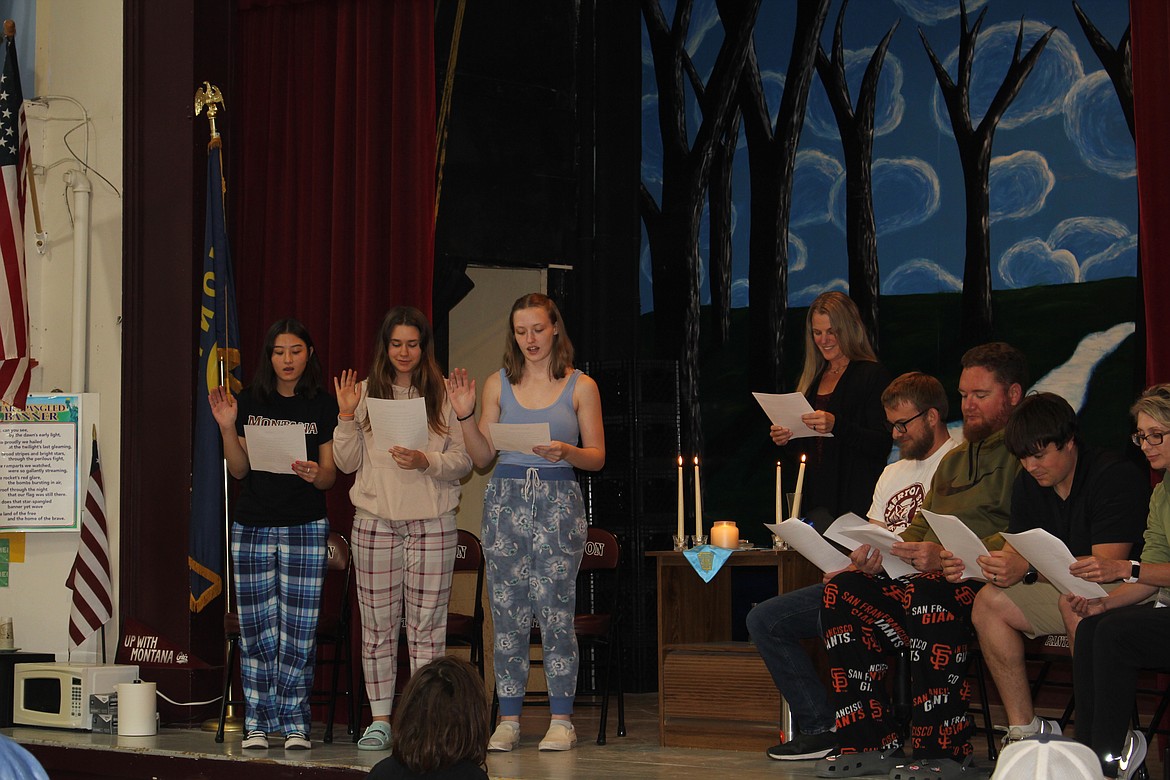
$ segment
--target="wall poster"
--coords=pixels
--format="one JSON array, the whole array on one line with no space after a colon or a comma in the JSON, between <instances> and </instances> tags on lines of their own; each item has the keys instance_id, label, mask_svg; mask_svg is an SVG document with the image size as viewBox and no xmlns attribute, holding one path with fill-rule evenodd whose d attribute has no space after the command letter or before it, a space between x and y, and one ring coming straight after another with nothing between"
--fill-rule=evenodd
<instances>
[{"instance_id":1,"label":"wall poster","mask_svg":"<svg viewBox=\"0 0 1170 780\"><path fill-rule=\"evenodd\" d=\"M5 406L0 409L0 531L76 531L80 529L81 499L80 480L83 470L88 467L88 452L82 453L79 440L82 415L82 396L74 394L44 395L29 394L25 409Z\"/></svg>"}]
</instances>

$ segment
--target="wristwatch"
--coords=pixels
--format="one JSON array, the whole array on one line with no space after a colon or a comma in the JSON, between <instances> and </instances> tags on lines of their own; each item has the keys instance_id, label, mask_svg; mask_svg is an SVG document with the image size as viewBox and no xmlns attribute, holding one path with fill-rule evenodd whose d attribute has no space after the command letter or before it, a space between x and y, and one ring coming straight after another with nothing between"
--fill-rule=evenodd
<instances>
[{"instance_id":1,"label":"wristwatch","mask_svg":"<svg viewBox=\"0 0 1170 780\"><path fill-rule=\"evenodd\" d=\"M1138 583L1140 572L1140 561L1130 561L1131 565L1131 575L1127 578L1125 578L1124 582L1129 583Z\"/></svg>"},{"instance_id":2,"label":"wristwatch","mask_svg":"<svg viewBox=\"0 0 1170 780\"><path fill-rule=\"evenodd\" d=\"M1025 584L1033 584L1037 582L1039 577L1039 571L1032 565L1023 576L1021 581Z\"/></svg>"}]
</instances>

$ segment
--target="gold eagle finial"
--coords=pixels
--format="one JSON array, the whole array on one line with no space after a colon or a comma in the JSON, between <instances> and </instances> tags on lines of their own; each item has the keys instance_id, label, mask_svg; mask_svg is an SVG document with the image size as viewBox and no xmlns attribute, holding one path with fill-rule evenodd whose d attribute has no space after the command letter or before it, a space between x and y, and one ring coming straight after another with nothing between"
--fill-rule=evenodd
<instances>
[{"instance_id":1,"label":"gold eagle finial","mask_svg":"<svg viewBox=\"0 0 1170 780\"><path fill-rule=\"evenodd\" d=\"M205 106L210 125L211 139L218 139L219 135L215 125L215 118L220 108L226 109L221 89L205 80L203 86L198 88L194 97L195 115L199 115Z\"/></svg>"}]
</instances>

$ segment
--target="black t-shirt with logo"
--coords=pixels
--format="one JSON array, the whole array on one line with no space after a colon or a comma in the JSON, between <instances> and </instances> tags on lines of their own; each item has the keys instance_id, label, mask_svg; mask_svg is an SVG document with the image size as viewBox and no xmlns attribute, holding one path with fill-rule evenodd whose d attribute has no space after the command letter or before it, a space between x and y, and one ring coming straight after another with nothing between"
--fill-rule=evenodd
<instances>
[{"instance_id":1,"label":"black t-shirt with logo","mask_svg":"<svg viewBox=\"0 0 1170 780\"><path fill-rule=\"evenodd\" d=\"M252 470L242 481L234 520L242 525L276 527L296 526L326 517L325 493L292 472L290 462L290 470L286 475ZM334 397L321 390L312 399L299 394L287 398L276 393L269 399L260 402L249 388L237 396L238 408L236 427L238 435L244 437L244 425L301 425L305 428L307 460L318 462L320 445L332 441L339 408Z\"/></svg>"}]
</instances>

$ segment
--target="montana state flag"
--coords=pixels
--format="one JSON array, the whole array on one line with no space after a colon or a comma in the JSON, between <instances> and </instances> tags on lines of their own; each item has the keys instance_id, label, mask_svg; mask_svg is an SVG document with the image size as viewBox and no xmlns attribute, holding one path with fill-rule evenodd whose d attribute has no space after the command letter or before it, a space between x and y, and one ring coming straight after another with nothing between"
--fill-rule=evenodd
<instances>
[{"instance_id":1,"label":"montana state flag","mask_svg":"<svg viewBox=\"0 0 1170 780\"><path fill-rule=\"evenodd\" d=\"M199 612L222 592L223 584L226 529L224 468L219 428L210 411L207 393L223 383L234 395L241 387L238 345L238 325L232 268L225 224L225 183L223 178L221 145L218 136L209 144L205 233L204 269L201 282L200 340L194 403L196 411L193 450L192 496L189 555L190 611Z\"/></svg>"}]
</instances>

